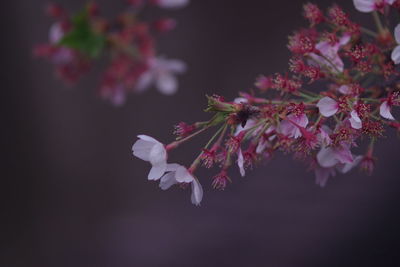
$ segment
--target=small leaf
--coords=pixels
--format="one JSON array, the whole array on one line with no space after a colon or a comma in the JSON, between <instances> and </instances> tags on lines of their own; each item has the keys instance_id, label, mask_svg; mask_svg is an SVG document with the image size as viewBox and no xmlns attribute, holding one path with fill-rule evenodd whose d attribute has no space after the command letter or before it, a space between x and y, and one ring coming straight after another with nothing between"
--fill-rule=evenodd
<instances>
[{"instance_id":1,"label":"small leaf","mask_svg":"<svg viewBox=\"0 0 400 267\"><path fill-rule=\"evenodd\" d=\"M69 48L75 49L93 58L99 57L105 45L106 39L104 36L93 31L90 26L87 10L85 10L75 15L72 19L72 30L68 33L60 40L59 45L68 47Z\"/></svg>"}]
</instances>

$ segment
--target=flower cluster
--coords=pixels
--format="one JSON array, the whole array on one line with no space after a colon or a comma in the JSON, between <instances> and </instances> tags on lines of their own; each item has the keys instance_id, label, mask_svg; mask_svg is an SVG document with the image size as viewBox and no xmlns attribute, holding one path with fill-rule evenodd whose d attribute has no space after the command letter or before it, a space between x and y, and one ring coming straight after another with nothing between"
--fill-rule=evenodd
<instances>
[{"instance_id":1,"label":"flower cluster","mask_svg":"<svg viewBox=\"0 0 400 267\"><path fill-rule=\"evenodd\" d=\"M241 176L245 176L247 170L258 164L269 160L278 152L293 154L295 159L302 160L315 174L316 184L322 187L326 185L329 178L339 173L346 173L358 166L368 173L372 172L375 164L374 149L377 140L384 136L384 131L390 127L400 132L400 124L392 113L393 108L400 105L399 91L400 87L397 65L400 61L400 24L393 29L389 23L392 14L399 13L400 1L380 0L354 0L355 8L362 12L371 12L377 31L365 28L350 19L349 15L340 6L334 5L324 12L317 5L309 3L304 5L304 16L309 22L309 27L296 31L289 38L288 47L292 54L287 72L258 77L255 83L259 93L240 93L239 97L233 101L227 101L221 96L209 96L207 112L215 114L209 121L191 124L181 123L176 126L177 139L168 145L164 145L148 137L140 136L133 148L134 155L151 163L153 167L149 175L150 180L161 179L160 186L163 190L174 184L192 184L194 204L199 204L202 195L201 187L194 175L196 169L202 165L207 168L217 167L219 170L210 183L215 189L223 189L232 181L228 176L229 167L237 167ZM188 169L181 166L167 163L168 153L197 135L213 128L217 129L206 145L200 149L199 154ZM147 144L142 141L148 139Z\"/></svg>"},{"instance_id":2,"label":"flower cluster","mask_svg":"<svg viewBox=\"0 0 400 267\"><path fill-rule=\"evenodd\" d=\"M140 16L145 6L165 8L178 8L187 5L190 0L128 0L127 5L127 10L122 13L112 20L108 20L100 15L99 7L94 3L90 3L82 10L75 14L69 14L65 9L58 5L52 4L47 7L47 14L55 20L50 29L47 43L37 45L34 49L34 55L49 60L54 66L58 77L69 83L75 83L102 57L106 57L108 64L102 76L98 91L101 97L108 100L113 104L118 106L124 104L128 92L141 92L154 85L161 93L169 95L173 94L177 91L178 85L176 75L185 72L186 66L183 61L167 59L156 54L156 36L171 31L176 25L175 19L167 18L158 18L151 21L144 21Z\"/></svg>"}]
</instances>

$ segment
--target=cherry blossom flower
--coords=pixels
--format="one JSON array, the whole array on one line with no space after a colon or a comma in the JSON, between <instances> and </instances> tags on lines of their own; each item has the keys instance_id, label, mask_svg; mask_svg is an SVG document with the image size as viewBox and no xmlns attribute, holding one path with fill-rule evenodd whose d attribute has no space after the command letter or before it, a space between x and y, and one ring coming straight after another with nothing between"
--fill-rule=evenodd
<instances>
[{"instance_id":1,"label":"cherry blossom flower","mask_svg":"<svg viewBox=\"0 0 400 267\"><path fill-rule=\"evenodd\" d=\"M199 206L203 197L203 190L201 185L197 179L191 174L187 168L181 165L177 164L168 164L165 170L167 173L162 176L160 181L160 185L159 185L162 190L168 190L172 185L180 183L191 184L192 193L191 196L191 200L192 204Z\"/></svg>"},{"instance_id":2,"label":"cherry blossom flower","mask_svg":"<svg viewBox=\"0 0 400 267\"><path fill-rule=\"evenodd\" d=\"M309 122L308 117L304 114L297 115L295 114L291 114L287 116L287 119L283 120L279 126L278 131L286 136L295 138L295 139L300 137L302 135L301 131L298 126L303 127L303 128L307 126Z\"/></svg>"},{"instance_id":3,"label":"cherry blossom flower","mask_svg":"<svg viewBox=\"0 0 400 267\"><path fill-rule=\"evenodd\" d=\"M160 57L161 58L154 58L150 59L148 64L149 66L148 70L140 76L137 82L136 87L137 91L142 91L148 88L154 84L159 91L164 94L168 95L172 95L177 91L178 87L178 81L174 74L180 74L186 71L186 67L185 63L179 60L168 60L164 58Z\"/></svg>"},{"instance_id":4,"label":"cherry blossom flower","mask_svg":"<svg viewBox=\"0 0 400 267\"><path fill-rule=\"evenodd\" d=\"M375 10L383 10L384 7L388 5L392 5L395 1L396 0L353 0L353 2L357 10L361 12L367 13L371 12Z\"/></svg>"},{"instance_id":5,"label":"cherry blossom flower","mask_svg":"<svg viewBox=\"0 0 400 267\"><path fill-rule=\"evenodd\" d=\"M320 166L325 168L329 168L335 166L339 163L345 164L348 163L352 163L354 159L348 145L343 144L336 147L321 147L321 148L317 155L317 161Z\"/></svg>"},{"instance_id":6,"label":"cherry blossom flower","mask_svg":"<svg viewBox=\"0 0 400 267\"><path fill-rule=\"evenodd\" d=\"M150 180L156 180L160 179L162 175L166 172L167 166L167 152L164 145L155 139L149 136L145 135L138 135L139 140L136 141L132 147L133 155L143 160L151 163L152 167L149 173L148 178Z\"/></svg>"},{"instance_id":7,"label":"cherry blossom flower","mask_svg":"<svg viewBox=\"0 0 400 267\"><path fill-rule=\"evenodd\" d=\"M332 177L336 176L336 171L338 171L343 174L345 174L352 170L355 167L360 163L363 157L364 156L356 156L352 162L351 163L347 163L341 164L339 163L331 167L326 167L326 168L319 166L315 167L315 171L314 169L316 180L316 184L320 186L321 187L325 187L330 177Z\"/></svg>"},{"instance_id":8,"label":"cherry blossom flower","mask_svg":"<svg viewBox=\"0 0 400 267\"><path fill-rule=\"evenodd\" d=\"M170 31L177 25L173 18L156 18L148 22L140 14L150 4L165 8L175 8L182 7L188 4L190 0L126 0L128 10L111 20L101 16L98 5L90 3L76 13L70 14L58 5L50 5L47 10L48 15L56 21L50 26L47 43L35 46L34 55L44 58L54 65L57 74L64 82L75 83L90 70L90 66L94 64L100 57L108 60L97 91L103 99L110 101L114 106L120 106L124 104L128 93L135 92L141 92L154 84L163 94L172 95L177 91L178 81L174 74L180 74L184 72L186 67L182 61L176 60L168 60L158 56L156 49L157 33L165 33Z\"/></svg>"},{"instance_id":9,"label":"cherry blossom flower","mask_svg":"<svg viewBox=\"0 0 400 267\"><path fill-rule=\"evenodd\" d=\"M400 62L400 24L398 24L395 28L394 33L395 39L398 45L393 49L391 56L391 58L395 64L399 64Z\"/></svg>"},{"instance_id":10,"label":"cherry blossom flower","mask_svg":"<svg viewBox=\"0 0 400 267\"><path fill-rule=\"evenodd\" d=\"M312 60L309 62L318 64L322 68L324 67L334 73L343 72L344 68L344 64L338 53L339 49L350 41L351 37L349 34L345 34L336 42L332 44L330 41L322 41L316 44L316 48L320 53L320 55L311 52L310 56Z\"/></svg>"},{"instance_id":11,"label":"cherry blossom flower","mask_svg":"<svg viewBox=\"0 0 400 267\"><path fill-rule=\"evenodd\" d=\"M182 166L178 176L179 164L172 168L167 166L165 175L161 178L160 187L165 190L174 184L191 184L193 203L201 192L193 173L200 167L220 169L217 175L213 176L210 182L211 186L217 189L224 189L230 180L227 174L230 167L240 176L245 176L247 168L269 161L276 153L283 152L310 164L315 173L316 184L324 187L330 178L340 173L346 173L358 166L369 173L375 168L375 159L372 154L373 148L388 126L400 131L400 123L391 115L391 108L400 104L399 96L398 72L391 60L390 51L394 41L387 31L392 16L390 11L398 11L398 6L390 8L390 1L356 1L359 6L374 2L374 11L383 8L388 11L375 17L377 33L354 22L346 12L337 5L332 6L325 15L317 5L309 4L304 6L304 16L311 22L308 28L299 30L289 37L288 47L292 54L287 72L259 76L254 86L258 89L239 93L237 98L227 102L223 96L207 96L208 104L205 111L210 113L209 120L180 125L178 138L166 147L170 150L200 134L204 131L214 131L206 145L199 149L200 153L191 164L189 170ZM351 150L356 147L363 150L365 141L370 141L365 155L354 155ZM395 29L396 40L400 39L400 27ZM393 60L400 63L400 41L399 46L399 54ZM318 88L307 86L314 82L318 82ZM378 112L383 117L392 121L389 122L377 116Z\"/></svg>"}]
</instances>

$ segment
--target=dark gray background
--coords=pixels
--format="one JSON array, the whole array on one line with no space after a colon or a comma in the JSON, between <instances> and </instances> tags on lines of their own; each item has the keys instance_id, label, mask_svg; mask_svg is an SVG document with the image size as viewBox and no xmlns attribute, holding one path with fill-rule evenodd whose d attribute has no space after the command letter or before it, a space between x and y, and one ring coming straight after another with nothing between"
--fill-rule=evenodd
<instances>
[{"instance_id":1,"label":"dark gray background","mask_svg":"<svg viewBox=\"0 0 400 267\"><path fill-rule=\"evenodd\" d=\"M313 172L307 172L304 166L287 156L280 156L268 164L248 173L247 178L240 178L237 171L231 175L234 182L223 192L211 190L210 184L214 171L201 171L199 175L206 191L201 208L190 205L189 191L173 189L163 193L156 184L147 181L148 164L132 157L131 148L137 134L148 134L167 142L172 140L172 126L180 121L197 121L209 118L202 111L206 104L205 94L218 93L230 98L251 86L256 75L286 70L289 54L286 48L287 35L305 23L301 16L302 1L281 1L249 0L245 1L195 0L186 9L168 12L179 20L178 29L161 40L160 51L173 58L181 58L189 64L189 71L181 79L180 93L172 97L160 95L153 89L140 96L131 95L125 107L115 108L94 95L99 72L95 70L75 87L67 87L53 77L51 65L31 58L31 46L45 40L50 22L41 12L46 0L2 1L1 12L2 41L1 60L3 103L2 149L4 170L2 177L4 192L0 266L64 267L187 266L398 266L400 189L398 157L400 145L392 131L377 147L378 165L373 175L369 177L356 171L330 180L325 190L315 186ZM172 160L188 164L206 139L200 138L173 153ZM107 15L115 14L123 6L117 1L101 0ZM369 20L369 16L355 12L350 0L338 1L359 21ZM84 1L64 1L65 6L76 10ZM316 1L325 7L331 1Z\"/></svg>"}]
</instances>

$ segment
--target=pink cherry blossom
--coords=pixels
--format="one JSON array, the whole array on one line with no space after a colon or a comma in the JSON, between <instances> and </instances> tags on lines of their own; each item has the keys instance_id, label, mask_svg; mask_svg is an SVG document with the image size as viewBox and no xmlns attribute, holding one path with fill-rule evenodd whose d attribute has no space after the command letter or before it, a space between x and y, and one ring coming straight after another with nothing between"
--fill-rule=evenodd
<instances>
[{"instance_id":1,"label":"pink cherry blossom","mask_svg":"<svg viewBox=\"0 0 400 267\"><path fill-rule=\"evenodd\" d=\"M316 184L322 187L325 187L330 177L332 177L336 176L336 171L338 171L343 174L344 174L350 171L355 167L362 161L363 157L364 156L356 156L352 162L350 163L338 163L335 165L331 167L326 167L316 166L314 170L316 179Z\"/></svg>"},{"instance_id":2,"label":"pink cherry blossom","mask_svg":"<svg viewBox=\"0 0 400 267\"><path fill-rule=\"evenodd\" d=\"M299 115L293 114L289 114L286 119L281 122L278 129L278 132L282 133L282 134L291 138L298 138L302 136L301 129L300 131L299 126L304 128L308 125L309 121L306 115L304 114Z\"/></svg>"},{"instance_id":3,"label":"pink cherry blossom","mask_svg":"<svg viewBox=\"0 0 400 267\"><path fill-rule=\"evenodd\" d=\"M317 161L320 166L326 168L332 167L340 163L346 164L347 163L352 163L354 159L352 154L348 145L339 145L335 147L322 147L320 150L317 155Z\"/></svg>"},{"instance_id":4,"label":"pink cherry blossom","mask_svg":"<svg viewBox=\"0 0 400 267\"><path fill-rule=\"evenodd\" d=\"M317 44L316 49L320 52L321 56L315 53L311 53L310 56L312 60L309 62L318 65L322 68L324 67L334 73L343 72L344 68L344 64L338 53L339 49L350 41L351 35L345 34L337 42L333 44L329 41L322 41Z\"/></svg>"}]
</instances>

